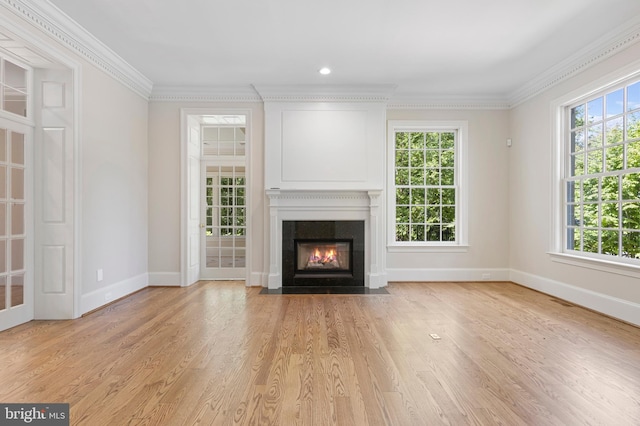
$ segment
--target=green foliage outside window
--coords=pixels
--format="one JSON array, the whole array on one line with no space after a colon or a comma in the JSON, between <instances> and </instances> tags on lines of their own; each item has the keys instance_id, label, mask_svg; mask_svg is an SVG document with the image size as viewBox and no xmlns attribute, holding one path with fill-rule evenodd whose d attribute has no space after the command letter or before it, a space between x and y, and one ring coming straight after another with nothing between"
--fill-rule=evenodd
<instances>
[{"instance_id":1,"label":"green foliage outside window","mask_svg":"<svg viewBox=\"0 0 640 426\"><path fill-rule=\"evenodd\" d=\"M219 227L219 232L220 236L245 236L246 217L245 198L246 190L244 177L225 177L221 176L219 179L218 192L219 190L219 206L218 211L219 223L215 224ZM214 185L213 178L208 177L206 180L206 220L207 236L213 235L214 217Z\"/></svg>"},{"instance_id":2,"label":"green foliage outside window","mask_svg":"<svg viewBox=\"0 0 640 426\"><path fill-rule=\"evenodd\" d=\"M455 156L455 133L450 131L435 132L395 132L395 240L403 242L427 242L456 241L455 227L456 219Z\"/></svg>"},{"instance_id":3,"label":"green foliage outside window","mask_svg":"<svg viewBox=\"0 0 640 426\"><path fill-rule=\"evenodd\" d=\"M246 216L245 201L245 177L220 177L220 202L221 206L220 213L220 236L243 236L245 233Z\"/></svg>"},{"instance_id":4,"label":"green foliage outside window","mask_svg":"<svg viewBox=\"0 0 640 426\"><path fill-rule=\"evenodd\" d=\"M615 256L640 259L640 81L571 108L571 148L567 190L567 248L573 250Z\"/></svg>"}]
</instances>

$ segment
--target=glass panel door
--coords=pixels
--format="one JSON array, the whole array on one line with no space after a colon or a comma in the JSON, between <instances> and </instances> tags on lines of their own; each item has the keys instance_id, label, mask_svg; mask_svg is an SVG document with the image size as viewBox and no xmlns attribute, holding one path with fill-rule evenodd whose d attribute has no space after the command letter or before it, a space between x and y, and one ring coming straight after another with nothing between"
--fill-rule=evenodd
<instances>
[{"instance_id":1,"label":"glass panel door","mask_svg":"<svg viewBox=\"0 0 640 426\"><path fill-rule=\"evenodd\" d=\"M207 115L201 117L201 134L203 163L202 170L202 225L203 230L201 246L201 279L245 279L247 259L247 185L246 174L247 116L240 114L224 115Z\"/></svg>"},{"instance_id":2,"label":"glass panel door","mask_svg":"<svg viewBox=\"0 0 640 426\"><path fill-rule=\"evenodd\" d=\"M32 319L33 313L33 297L29 280L31 276L28 266L32 260L27 256L28 236L30 230L28 216L29 201L27 197L29 193L27 183L30 179L27 175L26 158L27 145L26 130L18 131L8 126L0 128L0 330Z\"/></svg>"},{"instance_id":3,"label":"glass panel door","mask_svg":"<svg viewBox=\"0 0 640 426\"><path fill-rule=\"evenodd\" d=\"M244 278L244 270L246 263L246 179L244 166L226 166L206 164L205 169L205 251L205 263L209 278L232 279Z\"/></svg>"}]
</instances>

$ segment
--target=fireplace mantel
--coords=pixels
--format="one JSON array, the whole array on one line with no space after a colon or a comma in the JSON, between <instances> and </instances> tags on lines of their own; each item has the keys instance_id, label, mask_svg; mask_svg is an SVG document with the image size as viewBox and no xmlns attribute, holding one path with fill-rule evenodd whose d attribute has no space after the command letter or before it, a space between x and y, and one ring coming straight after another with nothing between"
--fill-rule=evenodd
<instances>
[{"instance_id":1,"label":"fireplace mantel","mask_svg":"<svg viewBox=\"0 0 640 426\"><path fill-rule=\"evenodd\" d=\"M373 289L387 286L386 274L384 270L385 261L384 256L384 224L382 218L383 211L381 190L293 190L270 189L265 192L269 199L270 219L270 250L268 289L279 289L282 285L282 222L286 220L305 220L309 221L342 220L363 220L365 224L365 286Z\"/></svg>"}]
</instances>

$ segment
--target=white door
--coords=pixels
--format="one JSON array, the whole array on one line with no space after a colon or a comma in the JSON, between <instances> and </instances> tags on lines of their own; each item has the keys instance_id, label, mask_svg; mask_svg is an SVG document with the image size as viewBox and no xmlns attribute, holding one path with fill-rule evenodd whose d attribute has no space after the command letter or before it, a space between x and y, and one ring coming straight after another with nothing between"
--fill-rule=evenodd
<instances>
[{"instance_id":1,"label":"white door","mask_svg":"<svg viewBox=\"0 0 640 426\"><path fill-rule=\"evenodd\" d=\"M248 128L249 122L247 113L226 113L200 116L201 124L202 165L201 174L201 221L204 226L201 232L200 261L202 278L216 280L246 280L247 263L248 213L247 162Z\"/></svg>"},{"instance_id":2,"label":"white door","mask_svg":"<svg viewBox=\"0 0 640 426\"><path fill-rule=\"evenodd\" d=\"M75 240L77 215L75 210L76 198L76 153L74 131L73 72L69 69L37 69L34 73L34 103L37 107L34 112L37 131L34 142L35 176L34 216L35 228L34 252L35 258L34 285L35 289L34 312L35 319L70 319L79 316L76 267L78 266Z\"/></svg>"},{"instance_id":3,"label":"white door","mask_svg":"<svg viewBox=\"0 0 640 426\"><path fill-rule=\"evenodd\" d=\"M236 280L245 279L246 273L247 209L246 205L247 195L245 167L244 161L205 161L202 168L203 181L202 186L202 217L205 225L201 238L201 267L203 279Z\"/></svg>"},{"instance_id":4,"label":"white door","mask_svg":"<svg viewBox=\"0 0 640 426\"><path fill-rule=\"evenodd\" d=\"M0 118L0 331L29 321L34 318L33 263L33 224L32 169L31 165L33 133L32 128Z\"/></svg>"},{"instance_id":5,"label":"white door","mask_svg":"<svg viewBox=\"0 0 640 426\"><path fill-rule=\"evenodd\" d=\"M197 119L193 116L188 116L188 129L187 152L188 169L187 174L187 188L188 192L187 211L188 244L187 247L187 280L186 285L190 285L196 282L200 279L200 237L203 227L200 219L200 187L201 167L200 168L201 159L200 128Z\"/></svg>"}]
</instances>

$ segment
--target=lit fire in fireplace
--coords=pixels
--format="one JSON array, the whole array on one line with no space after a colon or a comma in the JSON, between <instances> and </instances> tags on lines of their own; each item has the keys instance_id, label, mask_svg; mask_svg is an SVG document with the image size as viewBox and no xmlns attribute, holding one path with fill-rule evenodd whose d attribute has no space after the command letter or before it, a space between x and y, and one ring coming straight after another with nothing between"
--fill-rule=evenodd
<instances>
[{"instance_id":1,"label":"lit fire in fireplace","mask_svg":"<svg viewBox=\"0 0 640 426\"><path fill-rule=\"evenodd\" d=\"M310 256L306 266L308 268L340 268L340 264L338 261L335 248L327 248L323 249L319 248L315 248Z\"/></svg>"}]
</instances>

